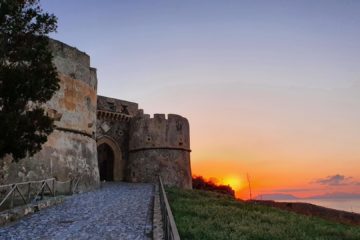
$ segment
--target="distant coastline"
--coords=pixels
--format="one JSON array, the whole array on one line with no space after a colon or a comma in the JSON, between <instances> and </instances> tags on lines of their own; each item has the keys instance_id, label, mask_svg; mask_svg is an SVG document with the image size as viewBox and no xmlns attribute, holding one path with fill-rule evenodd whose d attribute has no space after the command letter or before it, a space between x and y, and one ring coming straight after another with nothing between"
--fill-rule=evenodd
<instances>
[{"instance_id":1,"label":"distant coastline","mask_svg":"<svg viewBox=\"0 0 360 240\"><path fill-rule=\"evenodd\" d=\"M360 194L356 193L348 193L336 192L334 193L327 193L319 195L316 195L304 198L298 197L292 194L275 193L267 194L261 194L259 195L254 199L259 200L298 200L319 199L324 199L331 200L329 199L337 200L346 199L359 200L360 202Z\"/></svg>"},{"instance_id":2,"label":"distant coastline","mask_svg":"<svg viewBox=\"0 0 360 240\"><path fill-rule=\"evenodd\" d=\"M356 225L360 226L360 213L353 211L353 212L341 210L341 209L330 208L302 201L305 199L300 200L281 201L267 200L252 200L248 201L249 203L258 204L269 206L277 208L284 210L290 211L305 215L319 217L324 219L346 224ZM360 199L358 202L360 205Z\"/></svg>"},{"instance_id":3,"label":"distant coastline","mask_svg":"<svg viewBox=\"0 0 360 240\"><path fill-rule=\"evenodd\" d=\"M274 201L282 202L303 203L307 203L319 206L336 210L343 211L360 214L360 194L338 193L329 193L321 195L312 196L307 198L300 198L290 194L274 193L276 194L265 194L257 196L255 200Z\"/></svg>"}]
</instances>

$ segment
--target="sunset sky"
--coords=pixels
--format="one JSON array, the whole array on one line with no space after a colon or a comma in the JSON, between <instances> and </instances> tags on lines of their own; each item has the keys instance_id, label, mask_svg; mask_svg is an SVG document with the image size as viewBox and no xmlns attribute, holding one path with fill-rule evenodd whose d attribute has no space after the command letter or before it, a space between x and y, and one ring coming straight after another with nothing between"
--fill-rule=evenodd
<instances>
[{"instance_id":1,"label":"sunset sky","mask_svg":"<svg viewBox=\"0 0 360 240\"><path fill-rule=\"evenodd\" d=\"M148 113L177 113L189 118L191 128L192 166L193 174L216 178L221 183L231 184L238 192L239 197L248 198L246 174L250 176L254 195L272 193L282 193L307 196L335 192L360 193L360 1L229 1L187 1L47 0L41 0L43 8L59 17L58 32L53 37L88 53L91 57L91 64L98 69L98 94L136 102Z\"/></svg>"}]
</instances>

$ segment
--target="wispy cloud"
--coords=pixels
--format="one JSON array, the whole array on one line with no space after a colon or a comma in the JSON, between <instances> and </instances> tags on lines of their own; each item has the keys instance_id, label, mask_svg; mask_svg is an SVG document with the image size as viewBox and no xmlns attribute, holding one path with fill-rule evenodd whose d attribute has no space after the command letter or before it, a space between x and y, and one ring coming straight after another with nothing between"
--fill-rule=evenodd
<instances>
[{"instance_id":1,"label":"wispy cloud","mask_svg":"<svg viewBox=\"0 0 360 240\"><path fill-rule=\"evenodd\" d=\"M330 186L336 186L353 185L360 185L360 182L355 181L354 182L352 177L348 177L344 175L339 174L335 174L335 175L328 176L324 178L320 178L313 181L312 183L313 183Z\"/></svg>"}]
</instances>

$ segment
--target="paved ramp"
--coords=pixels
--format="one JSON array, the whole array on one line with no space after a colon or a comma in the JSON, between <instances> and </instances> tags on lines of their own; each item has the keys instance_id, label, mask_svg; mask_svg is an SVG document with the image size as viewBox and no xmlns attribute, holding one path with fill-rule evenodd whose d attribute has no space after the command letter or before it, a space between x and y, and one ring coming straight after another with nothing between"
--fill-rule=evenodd
<instances>
[{"instance_id":1,"label":"paved ramp","mask_svg":"<svg viewBox=\"0 0 360 240\"><path fill-rule=\"evenodd\" d=\"M25 218L10 226L0 228L0 239L39 239L43 240L48 239L60 240L69 239L109 239L134 240L151 239L152 220L152 201L154 192L152 184L111 183L105 183L101 189L94 191L76 195L68 198L64 203L41 211Z\"/></svg>"}]
</instances>

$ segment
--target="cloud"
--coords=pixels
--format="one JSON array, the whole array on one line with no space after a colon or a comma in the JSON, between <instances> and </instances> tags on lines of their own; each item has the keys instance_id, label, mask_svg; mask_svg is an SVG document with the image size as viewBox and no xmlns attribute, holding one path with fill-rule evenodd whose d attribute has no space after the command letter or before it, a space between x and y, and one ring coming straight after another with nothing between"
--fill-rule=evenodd
<instances>
[{"instance_id":1,"label":"cloud","mask_svg":"<svg viewBox=\"0 0 360 240\"><path fill-rule=\"evenodd\" d=\"M352 180L352 177L347 177L343 175L337 174L336 175L328 176L325 178L316 179L313 183L322 184L320 185L336 186L347 185L351 185L358 184L358 182L354 182L350 180Z\"/></svg>"}]
</instances>

